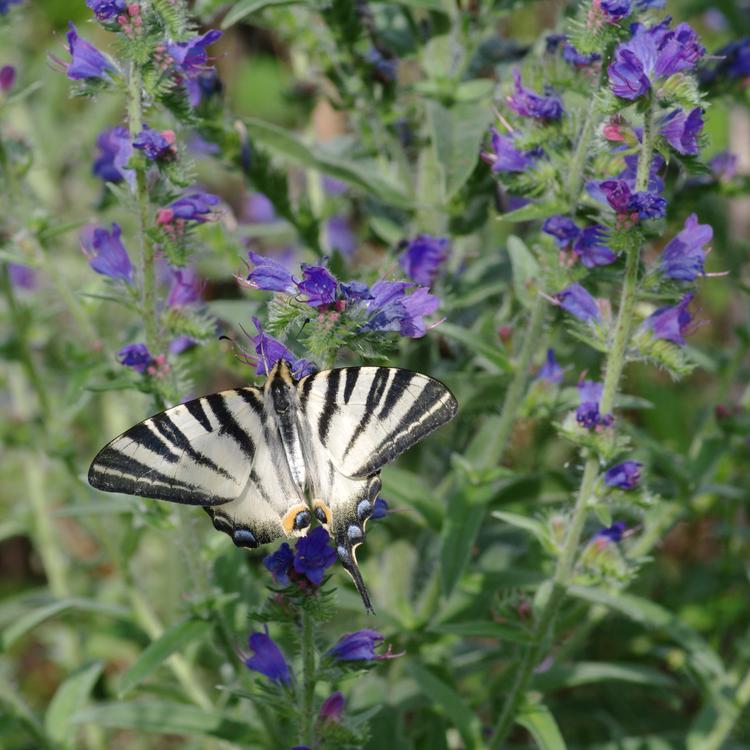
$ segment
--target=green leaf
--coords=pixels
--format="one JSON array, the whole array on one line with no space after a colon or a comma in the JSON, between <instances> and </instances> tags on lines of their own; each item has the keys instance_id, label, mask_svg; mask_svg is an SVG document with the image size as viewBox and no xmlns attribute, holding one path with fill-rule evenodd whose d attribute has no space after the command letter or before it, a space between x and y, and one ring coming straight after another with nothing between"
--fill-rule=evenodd
<instances>
[{"instance_id":1,"label":"green leaf","mask_svg":"<svg viewBox=\"0 0 750 750\"><path fill-rule=\"evenodd\" d=\"M89 698L90 694L102 671L103 662L95 662L79 669L72 673L58 688L45 714L44 725L47 735L55 742L69 746L72 739L72 731L71 722L73 715L83 707Z\"/></svg>"},{"instance_id":2,"label":"green leaf","mask_svg":"<svg viewBox=\"0 0 750 750\"><path fill-rule=\"evenodd\" d=\"M500 641L505 641L522 644L527 644L531 642L530 635L519 628L511 625L490 621L466 621L464 622L452 622L431 626L431 631L466 637L494 638Z\"/></svg>"},{"instance_id":3,"label":"green leaf","mask_svg":"<svg viewBox=\"0 0 750 750\"><path fill-rule=\"evenodd\" d=\"M533 307L536 296L536 285L540 277L540 268L538 262L521 239L514 235L510 235L507 240L507 248L513 271L513 283L517 298L528 310Z\"/></svg>"},{"instance_id":4,"label":"green leaf","mask_svg":"<svg viewBox=\"0 0 750 750\"><path fill-rule=\"evenodd\" d=\"M447 516L443 526L441 537L441 580L443 591L446 596L452 592L471 556L472 548L482 523L485 516L484 508L472 503L469 496L473 490L466 488L464 492L455 492L450 498Z\"/></svg>"},{"instance_id":5,"label":"green leaf","mask_svg":"<svg viewBox=\"0 0 750 750\"><path fill-rule=\"evenodd\" d=\"M277 7L303 3L306 0L239 0L228 12L222 21L221 28L226 29L248 16L269 7Z\"/></svg>"},{"instance_id":6,"label":"green leaf","mask_svg":"<svg viewBox=\"0 0 750 750\"><path fill-rule=\"evenodd\" d=\"M462 698L454 689L439 678L432 672L416 662L411 662L409 672L418 684L424 694L435 704L441 707L448 720L455 724L464 741L464 745L468 749L481 747L480 730L480 723L478 718L465 703Z\"/></svg>"},{"instance_id":7,"label":"green leaf","mask_svg":"<svg viewBox=\"0 0 750 750\"><path fill-rule=\"evenodd\" d=\"M534 687L546 692L559 689L600 682L625 682L652 687L657 689L674 688L676 682L667 675L657 669L638 665L597 662L581 662L567 666L555 666L546 671L535 676Z\"/></svg>"},{"instance_id":8,"label":"green leaf","mask_svg":"<svg viewBox=\"0 0 750 750\"><path fill-rule=\"evenodd\" d=\"M413 200L396 185L387 179L377 174L373 163L359 163L342 159L328 154L313 151L293 134L282 128L255 118L249 118L245 122L249 134L260 143L279 156L309 168L318 170L360 188L373 195L397 207L408 208L413 207Z\"/></svg>"},{"instance_id":9,"label":"green leaf","mask_svg":"<svg viewBox=\"0 0 750 750\"><path fill-rule=\"evenodd\" d=\"M435 101L429 101L426 108L433 148L435 153L441 178L441 190L443 202L447 202L456 194L469 178L477 163L480 144L491 120L491 110L483 101L475 102L459 102L448 108Z\"/></svg>"},{"instance_id":10,"label":"green leaf","mask_svg":"<svg viewBox=\"0 0 750 750\"><path fill-rule=\"evenodd\" d=\"M554 717L546 706L537 703L523 706L516 719L518 723L529 731L540 750L566 750L566 745Z\"/></svg>"},{"instance_id":11,"label":"green leaf","mask_svg":"<svg viewBox=\"0 0 750 750\"><path fill-rule=\"evenodd\" d=\"M502 511L493 511L491 515L507 524L531 533L546 549L553 547L552 542L546 529L540 521L523 515Z\"/></svg>"},{"instance_id":12,"label":"green leaf","mask_svg":"<svg viewBox=\"0 0 750 750\"><path fill-rule=\"evenodd\" d=\"M534 203L530 203L514 211L504 214L498 215L497 220L504 222L522 222L536 220L546 218L553 215L565 212L567 207L562 201L552 201L550 202Z\"/></svg>"},{"instance_id":13,"label":"green leaf","mask_svg":"<svg viewBox=\"0 0 750 750\"><path fill-rule=\"evenodd\" d=\"M136 661L121 678L119 688L119 697L123 696L148 677L164 661L175 652L180 650L193 641L203 637L211 630L212 625L209 621L196 619L187 619L169 628L156 640L149 644Z\"/></svg>"},{"instance_id":14,"label":"green leaf","mask_svg":"<svg viewBox=\"0 0 750 750\"><path fill-rule=\"evenodd\" d=\"M467 329L448 322L442 322L438 328L440 333L463 344L475 353L485 358L499 369L506 372L512 372L512 366L505 352L497 345L490 344L479 335Z\"/></svg>"},{"instance_id":15,"label":"green leaf","mask_svg":"<svg viewBox=\"0 0 750 750\"><path fill-rule=\"evenodd\" d=\"M656 603L625 592L610 593L601 589L573 585L568 588L570 595L588 602L602 605L623 615L637 623L663 632L673 639L676 643L691 654L690 667L700 674L709 687L717 680L723 682L726 677L726 672L721 658L702 637L667 609Z\"/></svg>"},{"instance_id":16,"label":"green leaf","mask_svg":"<svg viewBox=\"0 0 750 750\"><path fill-rule=\"evenodd\" d=\"M36 608L21 616L12 624L5 629L0 636L0 650L6 650L28 632L50 618L69 610L102 614L118 618L126 618L130 615L126 609L82 598L70 598L50 602Z\"/></svg>"},{"instance_id":17,"label":"green leaf","mask_svg":"<svg viewBox=\"0 0 750 750\"><path fill-rule=\"evenodd\" d=\"M90 723L105 727L168 734L211 736L232 741L240 741L257 746L264 744L264 738L253 728L239 721L229 718L218 712L208 713L194 706L168 702L150 700L141 702L113 703L101 704L78 712L72 718L73 723Z\"/></svg>"}]
</instances>

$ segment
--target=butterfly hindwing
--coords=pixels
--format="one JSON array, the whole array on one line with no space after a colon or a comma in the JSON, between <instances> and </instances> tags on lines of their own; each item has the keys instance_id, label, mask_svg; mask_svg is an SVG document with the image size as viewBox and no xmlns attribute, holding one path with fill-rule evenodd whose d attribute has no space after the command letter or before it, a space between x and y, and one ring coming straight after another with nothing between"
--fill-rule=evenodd
<instances>
[{"instance_id":1,"label":"butterfly hindwing","mask_svg":"<svg viewBox=\"0 0 750 750\"><path fill-rule=\"evenodd\" d=\"M306 534L312 518L303 490L293 478L279 434L273 421L269 420L264 427L262 444L263 450L257 452L245 489L239 498L218 507L206 508L216 528L228 534L237 546L253 548L283 536L298 536Z\"/></svg>"},{"instance_id":2,"label":"butterfly hindwing","mask_svg":"<svg viewBox=\"0 0 750 750\"><path fill-rule=\"evenodd\" d=\"M241 497L246 489L259 446L263 441L264 408L263 393L257 389L248 387L214 394L177 405L134 426L105 446L94 459L89 470L89 484L98 489L194 505L213 506L228 503Z\"/></svg>"},{"instance_id":3,"label":"butterfly hindwing","mask_svg":"<svg viewBox=\"0 0 750 750\"><path fill-rule=\"evenodd\" d=\"M302 379L298 385L300 404L309 423L313 438L324 445L330 458L342 474L351 477L366 477L377 471L424 437L455 416L458 404L449 389L438 381L427 376L404 369L380 367L351 367L320 372Z\"/></svg>"}]
</instances>

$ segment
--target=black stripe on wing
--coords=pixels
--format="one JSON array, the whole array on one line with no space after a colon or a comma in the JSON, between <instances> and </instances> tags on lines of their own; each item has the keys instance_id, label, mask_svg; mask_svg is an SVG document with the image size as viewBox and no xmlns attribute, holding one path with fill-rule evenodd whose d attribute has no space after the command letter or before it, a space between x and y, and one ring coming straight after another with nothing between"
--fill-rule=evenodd
<instances>
[{"instance_id":1,"label":"black stripe on wing","mask_svg":"<svg viewBox=\"0 0 750 750\"><path fill-rule=\"evenodd\" d=\"M374 375L366 398L364 414L361 421L355 430L345 450L342 458L346 458L349 453L352 449L360 436L367 428L384 393L391 370L389 368L379 367Z\"/></svg>"},{"instance_id":2,"label":"black stripe on wing","mask_svg":"<svg viewBox=\"0 0 750 750\"><path fill-rule=\"evenodd\" d=\"M327 386L323 409L320 416L318 424L318 433L321 443L326 444L331 421L337 409L337 399L341 373L341 369L334 369L329 372L327 378Z\"/></svg>"},{"instance_id":3,"label":"black stripe on wing","mask_svg":"<svg viewBox=\"0 0 750 750\"><path fill-rule=\"evenodd\" d=\"M220 425L219 434L227 434L236 442L249 461L252 462L255 454L255 444L250 436L238 423L226 404L224 397L219 392L206 397L205 400L216 418ZM244 392L240 389L237 393L241 394Z\"/></svg>"},{"instance_id":4,"label":"black stripe on wing","mask_svg":"<svg viewBox=\"0 0 750 750\"><path fill-rule=\"evenodd\" d=\"M394 459L424 437L453 418L457 410L457 403L454 396L443 384L433 380L428 380L417 397L399 420L397 425L380 443L370 454L367 461L351 475L355 477L367 476ZM394 396L395 404L402 402L402 396L409 392L404 389L398 397ZM395 380L390 389L395 387ZM353 438L350 447L355 443Z\"/></svg>"}]
</instances>

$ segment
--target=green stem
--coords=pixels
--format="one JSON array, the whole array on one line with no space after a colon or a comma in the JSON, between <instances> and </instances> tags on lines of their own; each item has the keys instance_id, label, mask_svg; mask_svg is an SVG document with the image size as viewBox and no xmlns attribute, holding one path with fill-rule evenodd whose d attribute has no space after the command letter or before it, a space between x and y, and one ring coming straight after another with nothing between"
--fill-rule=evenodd
<instances>
[{"instance_id":1,"label":"green stem","mask_svg":"<svg viewBox=\"0 0 750 750\"><path fill-rule=\"evenodd\" d=\"M160 353L162 348L160 340L156 306L154 261L155 253L153 245L147 236L150 206L146 180L146 167L140 162L135 168L135 195L138 211L139 234L141 250L141 269L143 282L142 293L142 311L145 327L147 346L152 353ZM139 64L131 63L128 84L128 118L130 135L133 139L143 130L142 74Z\"/></svg>"},{"instance_id":2,"label":"green stem","mask_svg":"<svg viewBox=\"0 0 750 750\"><path fill-rule=\"evenodd\" d=\"M706 737L701 740L701 750L720 750L739 718L743 716L745 708L750 704L750 671L749 669L737 688L731 708L725 708L720 711L716 722Z\"/></svg>"},{"instance_id":3,"label":"green stem","mask_svg":"<svg viewBox=\"0 0 750 750\"><path fill-rule=\"evenodd\" d=\"M302 609L301 615L302 625L302 662L303 676L300 700L300 723L299 740L301 744L312 747L314 739L314 706L315 676L316 668L312 618L306 610Z\"/></svg>"},{"instance_id":4,"label":"green stem","mask_svg":"<svg viewBox=\"0 0 750 750\"><path fill-rule=\"evenodd\" d=\"M529 374L529 369L532 357L537 348L543 325L545 309L548 303L538 294L533 305L513 377L507 390L499 417L494 419L486 419L468 447L466 456L476 468L489 468L501 461L511 435L516 416L524 393Z\"/></svg>"},{"instance_id":5,"label":"green stem","mask_svg":"<svg viewBox=\"0 0 750 750\"><path fill-rule=\"evenodd\" d=\"M548 597L541 607L532 638L532 642L526 649L496 725L490 748L494 750L501 748L515 720L519 705L532 679L533 672L553 633L554 624L572 574L586 518L588 506L599 472L599 459L592 454L586 459L580 487L565 541L557 563ZM600 410L604 414L610 413L613 407L625 362L635 304L640 253L640 245L629 248L626 263L625 277L614 335L606 366ZM643 142L636 181L636 190L643 190L647 184L653 153L653 106L650 105L645 117Z\"/></svg>"}]
</instances>

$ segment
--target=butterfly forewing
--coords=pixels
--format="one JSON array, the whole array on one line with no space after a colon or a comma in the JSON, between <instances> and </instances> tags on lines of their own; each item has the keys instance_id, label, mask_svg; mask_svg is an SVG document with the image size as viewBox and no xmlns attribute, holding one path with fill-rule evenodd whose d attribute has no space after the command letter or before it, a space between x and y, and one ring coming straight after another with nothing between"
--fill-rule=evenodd
<instances>
[{"instance_id":1,"label":"butterfly forewing","mask_svg":"<svg viewBox=\"0 0 750 750\"><path fill-rule=\"evenodd\" d=\"M240 497L246 488L258 447L262 441L264 412L262 392L254 388L242 388L215 394L177 405L136 425L109 443L95 458L89 470L88 481L93 487L103 490L143 496L187 504L210 506L227 503Z\"/></svg>"},{"instance_id":2,"label":"butterfly forewing","mask_svg":"<svg viewBox=\"0 0 750 750\"><path fill-rule=\"evenodd\" d=\"M438 381L421 374L397 368L373 367L353 367L321 372L304 378L298 385L300 402L314 438L324 445L331 460L341 473L350 477L365 477L375 472L434 430L455 416L458 404L449 389Z\"/></svg>"}]
</instances>

